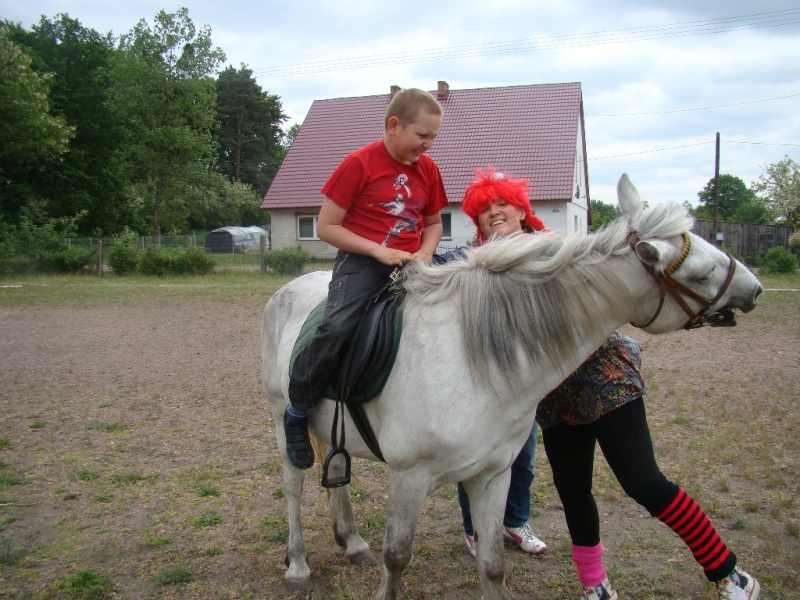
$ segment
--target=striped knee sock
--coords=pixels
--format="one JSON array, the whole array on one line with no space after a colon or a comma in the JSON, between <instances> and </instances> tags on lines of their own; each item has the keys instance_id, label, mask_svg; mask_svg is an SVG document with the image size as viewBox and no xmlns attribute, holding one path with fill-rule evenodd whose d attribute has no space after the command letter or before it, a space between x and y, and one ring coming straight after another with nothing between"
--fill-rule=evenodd
<instances>
[{"instance_id":1,"label":"striped knee sock","mask_svg":"<svg viewBox=\"0 0 800 600\"><path fill-rule=\"evenodd\" d=\"M666 509L656 517L671 528L690 548L696 561L701 565L708 579L712 581L717 581L723 578L732 571L736 563L736 557L726 546L700 506L684 490L679 490L677 495Z\"/></svg>"}]
</instances>

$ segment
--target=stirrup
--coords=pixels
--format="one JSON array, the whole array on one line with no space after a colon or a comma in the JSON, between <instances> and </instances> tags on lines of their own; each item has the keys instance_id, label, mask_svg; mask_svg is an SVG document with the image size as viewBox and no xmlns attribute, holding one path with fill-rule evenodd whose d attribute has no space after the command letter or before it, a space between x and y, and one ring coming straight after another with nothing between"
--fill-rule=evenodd
<instances>
[{"instance_id":1,"label":"stirrup","mask_svg":"<svg viewBox=\"0 0 800 600\"><path fill-rule=\"evenodd\" d=\"M350 484L351 480L351 457L345 448L337 448L331 447L328 452L324 461L322 472L322 478L321 483L322 487L330 489L344 486ZM328 470L331 460L340 453L345 459L345 472L343 476L331 478L328 477Z\"/></svg>"}]
</instances>

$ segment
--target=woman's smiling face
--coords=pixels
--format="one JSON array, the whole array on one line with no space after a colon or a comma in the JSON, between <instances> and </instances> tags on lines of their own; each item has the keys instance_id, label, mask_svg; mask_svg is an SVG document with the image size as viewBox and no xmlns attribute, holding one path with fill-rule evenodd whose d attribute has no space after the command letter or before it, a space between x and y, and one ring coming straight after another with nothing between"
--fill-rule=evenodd
<instances>
[{"instance_id":1,"label":"woman's smiling face","mask_svg":"<svg viewBox=\"0 0 800 600\"><path fill-rule=\"evenodd\" d=\"M510 204L502 198L498 198L495 202L490 202L478 215L478 223L482 233L487 237L494 235L500 235L513 233L522 231L522 223L525 217L525 211Z\"/></svg>"}]
</instances>

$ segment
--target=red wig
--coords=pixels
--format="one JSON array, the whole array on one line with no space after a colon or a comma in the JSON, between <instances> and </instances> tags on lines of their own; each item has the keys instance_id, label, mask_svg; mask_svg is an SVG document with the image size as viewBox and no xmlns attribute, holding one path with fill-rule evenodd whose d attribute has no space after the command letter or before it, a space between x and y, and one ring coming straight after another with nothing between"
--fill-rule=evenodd
<instances>
[{"instance_id":1,"label":"red wig","mask_svg":"<svg viewBox=\"0 0 800 600\"><path fill-rule=\"evenodd\" d=\"M476 177L469 185L465 191L462 203L462 209L475 223L477 230L476 240L479 245L484 243L487 239L482 232L478 223L478 215L490 204L501 198L513 206L523 211L525 215L523 222L530 230L539 231L546 229L542 220L532 214L530 203L527 193L528 179L511 179L502 173L496 172L492 165L487 165L486 171L475 170Z\"/></svg>"}]
</instances>

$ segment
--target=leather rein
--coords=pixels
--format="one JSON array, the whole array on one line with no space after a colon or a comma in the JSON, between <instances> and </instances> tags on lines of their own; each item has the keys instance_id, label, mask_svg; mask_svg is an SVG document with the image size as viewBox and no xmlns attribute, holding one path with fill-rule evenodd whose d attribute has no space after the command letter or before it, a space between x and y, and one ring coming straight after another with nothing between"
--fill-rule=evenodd
<instances>
[{"instance_id":1,"label":"leather rein","mask_svg":"<svg viewBox=\"0 0 800 600\"><path fill-rule=\"evenodd\" d=\"M656 320L662 309L667 291L690 318L682 329L692 329L708 325L721 325L728 321L733 322L734 318L732 310L725 309L707 315L703 313L721 298L729 286L735 273L736 261L730 253L725 253L729 260L729 267L727 277L722 286L715 297L708 301L672 278L672 274L681 266L691 250L691 239L687 231L682 234L684 241L682 252L663 272L657 271L650 265L642 262L642 265L658 284L660 292L660 300L655 313L649 321L642 325L630 323L638 328L646 328ZM628 236L628 243L633 250L640 240L637 232L631 232ZM700 310L693 311L682 296L687 296L700 304Z\"/></svg>"}]
</instances>

